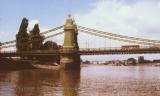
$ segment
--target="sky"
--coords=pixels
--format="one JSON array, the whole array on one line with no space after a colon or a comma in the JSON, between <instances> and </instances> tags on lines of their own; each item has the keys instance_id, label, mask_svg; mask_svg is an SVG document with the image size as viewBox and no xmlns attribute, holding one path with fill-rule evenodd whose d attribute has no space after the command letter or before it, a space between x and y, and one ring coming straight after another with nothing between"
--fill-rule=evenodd
<instances>
[{"instance_id":1,"label":"sky","mask_svg":"<svg viewBox=\"0 0 160 96\"><path fill-rule=\"evenodd\" d=\"M1 0L0 3L0 35L5 35L5 36L0 38L0 41L6 41L9 39L14 39L21 22L22 18L24 17L28 18L31 23L30 24L31 26L33 21L33 23L37 21L39 22L41 27L44 28L52 28L64 24L66 18L68 14L76 14L76 12L82 12L83 10L87 11L87 10L91 9L92 5L91 3L95 0L89 0L86 2L85 2L86 0ZM8 37L9 35L9 38L5 38Z\"/></svg>"},{"instance_id":2,"label":"sky","mask_svg":"<svg viewBox=\"0 0 160 96\"><path fill-rule=\"evenodd\" d=\"M32 29L35 23L38 23L40 26L41 32L64 24L68 14L71 14L75 21L77 25L79 25L100 30L114 33L124 35L159 40L160 34L160 0L0 0L0 42L4 42L10 40L14 40L16 34L19 29L20 24L23 17L29 18L29 24L28 31ZM107 39L103 39L98 37L87 35L83 33L79 33L79 45L82 49L82 47L92 47L90 48L97 47L99 48L104 47L111 47L120 46L123 44L129 44L125 43ZM50 39L57 42L60 44L63 44L63 36L60 36ZM97 59L113 58L113 57L118 59L120 57L112 56L96 56ZM83 59L91 59L95 58L95 56L88 56ZM149 56L146 55L149 59L150 57L157 58L159 57L159 55ZM130 56L125 56L122 58L134 57L138 56L128 55Z\"/></svg>"}]
</instances>

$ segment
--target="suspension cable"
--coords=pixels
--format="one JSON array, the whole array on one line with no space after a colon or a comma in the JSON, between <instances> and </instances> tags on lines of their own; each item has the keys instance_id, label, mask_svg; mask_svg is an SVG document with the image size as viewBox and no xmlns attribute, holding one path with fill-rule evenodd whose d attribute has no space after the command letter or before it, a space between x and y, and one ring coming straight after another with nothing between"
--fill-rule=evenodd
<instances>
[{"instance_id":1,"label":"suspension cable","mask_svg":"<svg viewBox=\"0 0 160 96\"><path fill-rule=\"evenodd\" d=\"M59 26L55 28L54 28L43 32L39 33L43 35L49 33L53 31L55 31L64 27L64 25L60 26Z\"/></svg>"},{"instance_id":2,"label":"suspension cable","mask_svg":"<svg viewBox=\"0 0 160 96\"><path fill-rule=\"evenodd\" d=\"M126 42L133 43L137 43L143 45L149 45L150 46L151 45L155 45L153 43L141 42L134 41L120 38L114 37L109 36L96 33L84 30L80 29L79 30L79 31L93 35L101 37L110 39L115 40Z\"/></svg>"},{"instance_id":3,"label":"suspension cable","mask_svg":"<svg viewBox=\"0 0 160 96\"><path fill-rule=\"evenodd\" d=\"M55 37L56 36L64 33L64 31L51 35L47 36L46 35L45 39L52 38L50 37Z\"/></svg>"},{"instance_id":4,"label":"suspension cable","mask_svg":"<svg viewBox=\"0 0 160 96\"><path fill-rule=\"evenodd\" d=\"M64 27L64 25L60 26L59 26L55 28L45 31L40 33L42 35L49 33L53 31L55 31ZM15 40L11 40L13 41L9 41L2 43L1 42L1 46L9 44L14 43L17 41Z\"/></svg>"},{"instance_id":5,"label":"suspension cable","mask_svg":"<svg viewBox=\"0 0 160 96\"><path fill-rule=\"evenodd\" d=\"M89 28L77 25L79 28L80 29L82 29L95 32L108 35L117 37L122 38L123 38L127 39L125 38L134 40L139 41L137 40L142 41L155 43L160 43L160 41L158 40L153 40L141 38L132 37L128 36L120 35L108 32L101 31Z\"/></svg>"},{"instance_id":6,"label":"suspension cable","mask_svg":"<svg viewBox=\"0 0 160 96\"><path fill-rule=\"evenodd\" d=\"M55 34L50 35L45 37L44 39L49 39L47 38L55 37L56 36L64 33L64 31L60 32L59 32ZM16 44L12 45L0 46L0 48L6 48L15 47L17 45ZM32 41L27 41L29 42L25 42L25 44L29 44L32 43ZM33 43L35 41L40 41L40 39L36 39L38 40L34 40Z\"/></svg>"},{"instance_id":7,"label":"suspension cable","mask_svg":"<svg viewBox=\"0 0 160 96\"><path fill-rule=\"evenodd\" d=\"M0 48L6 48L15 47L17 45L14 45L16 44L12 45L0 46Z\"/></svg>"},{"instance_id":8,"label":"suspension cable","mask_svg":"<svg viewBox=\"0 0 160 96\"><path fill-rule=\"evenodd\" d=\"M7 42L1 43L1 46L8 44L15 43L17 41L15 40L11 40L13 41L9 41Z\"/></svg>"}]
</instances>

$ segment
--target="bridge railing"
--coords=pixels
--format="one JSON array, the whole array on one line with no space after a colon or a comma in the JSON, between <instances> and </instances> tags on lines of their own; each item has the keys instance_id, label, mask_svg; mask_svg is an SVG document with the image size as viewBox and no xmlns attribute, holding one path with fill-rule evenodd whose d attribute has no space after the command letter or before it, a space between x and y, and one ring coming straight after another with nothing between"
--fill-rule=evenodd
<instances>
[{"instance_id":1,"label":"bridge railing","mask_svg":"<svg viewBox=\"0 0 160 96\"><path fill-rule=\"evenodd\" d=\"M130 51L134 50L132 51L137 50L160 50L160 48L156 47L152 47L145 46L138 48L127 48L115 47L101 48L80 48L79 52L80 51L120 51L118 50L124 51L122 50L126 51L126 50Z\"/></svg>"},{"instance_id":2,"label":"bridge railing","mask_svg":"<svg viewBox=\"0 0 160 96\"><path fill-rule=\"evenodd\" d=\"M15 49L13 52L13 50L11 51L0 51L0 53L16 53Z\"/></svg>"},{"instance_id":3,"label":"bridge railing","mask_svg":"<svg viewBox=\"0 0 160 96\"><path fill-rule=\"evenodd\" d=\"M80 48L80 51L91 51L92 49L92 51L105 50L121 50L121 47L109 47L107 48Z\"/></svg>"},{"instance_id":4,"label":"bridge railing","mask_svg":"<svg viewBox=\"0 0 160 96\"><path fill-rule=\"evenodd\" d=\"M80 52L85 53L85 52L88 53L92 52L90 53L97 52L95 53L100 52L143 52L141 51L147 52L151 52L156 51L160 52L160 48L158 47L147 47L133 48L129 48L113 47L110 47L106 48L80 48L79 50L69 49L52 50L40 50L24 51L15 51L17 50L11 51L0 51L1 56L3 53L3 55L6 54L19 54L21 55L26 54L30 55L28 54L54 54L73 53L77 52L78 54L78 52L82 53Z\"/></svg>"},{"instance_id":5,"label":"bridge railing","mask_svg":"<svg viewBox=\"0 0 160 96\"><path fill-rule=\"evenodd\" d=\"M46 53L56 53L60 51L58 50L34 50L30 51L1 51L0 53L2 54L9 53L7 54L12 53L17 53L22 54L22 53L26 54L37 53L43 53L41 54Z\"/></svg>"}]
</instances>

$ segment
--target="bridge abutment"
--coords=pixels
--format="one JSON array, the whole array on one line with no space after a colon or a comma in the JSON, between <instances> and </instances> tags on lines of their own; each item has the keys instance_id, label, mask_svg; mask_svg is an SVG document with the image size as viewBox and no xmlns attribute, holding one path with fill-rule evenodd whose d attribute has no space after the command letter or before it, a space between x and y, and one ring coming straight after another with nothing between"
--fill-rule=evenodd
<instances>
[{"instance_id":1,"label":"bridge abutment","mask_svg":"<svg viewBox=\"0 0 160 96\"><path fill-rule=\"evenodd\" d=\"M77 37L78 33L77 27L72 18L70 17L72 16L68 16L68 20L67 18L65 25L64 26L64 35L65 33L63 47L60 51L61 53L61 57L60 62L61 66L65 69L79 69L80 67L80 56L78 52L79 48L77 41Z\"/></svg>"}]
</instances>

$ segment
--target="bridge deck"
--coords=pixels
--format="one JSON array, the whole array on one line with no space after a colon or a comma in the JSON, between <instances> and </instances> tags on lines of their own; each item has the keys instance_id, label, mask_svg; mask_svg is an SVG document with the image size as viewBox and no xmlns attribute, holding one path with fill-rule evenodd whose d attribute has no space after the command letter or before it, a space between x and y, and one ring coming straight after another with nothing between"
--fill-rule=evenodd
<instances>
[{"instance_id":1,"label":"bridge deck","mask_svg":"<svg viewBox=\"0 0 160 96\"><path fill-rule=\"evenodd\" d=\"M81 55L104 55L119 54L151 54L160 53L160 48L145 48L133 49L129 49L113 48L81 48L80 50L72 52L75 53L73 52L77 52ZM41 51L37 50L39 51L32 51L18 52L14 51L10 52L4 51L5 52L0 52L0 57L14 57L29 56L51 56L63 54L63 51L61 50L51 50Z\"/></svg>"},{"instance_id":2,"label":"bridge deck","mask_svg":"<svg viewBox=\"0 0 160 96\"><path fill-rule=\"evenodd\" d=\"M95 48L91 49L87 48L85 49L81 49L79 52L80 55L104 55L119 54L149 54L160 53L160 49L154 49L148 48L134 49L123 49L119 48L111 49L113 48L110 49L106 48L108 49L102 48Z\"/></svg>"}]
</instances>

